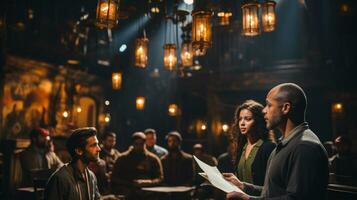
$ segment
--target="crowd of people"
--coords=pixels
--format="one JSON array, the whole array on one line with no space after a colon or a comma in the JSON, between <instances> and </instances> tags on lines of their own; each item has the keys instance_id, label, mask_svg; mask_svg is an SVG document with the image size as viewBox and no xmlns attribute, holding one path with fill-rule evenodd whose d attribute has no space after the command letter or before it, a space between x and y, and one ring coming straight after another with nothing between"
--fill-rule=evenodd
<instances>
[{"instance_id":1,"label":"crowd of people","mask_svg":"<svg viewBox=\"0 0 357 200\"><path fill-rule=\"evenodd\" d=\"M100 195L112 194L123 195L127 199L158 199L156 193L144 192L141 188L161 185L172 186L195 186L194 192L176 197L178 199L210 199L325 199L327 186L329 179L329 172L338 175L335 179L346 177L356 177L356 156L350 152L351 144L347 138L343 136L338 137L334 142L322 144L316 135L310 130L305 118L307 99L303 90L295 84L287 83L276 86L268 93L265 106L253 100L248 100L237 107L228 140L226 152L217 158L206 153L202 144L194 144L192 154L181 149L181 145L184 139L180 133L176 131L169 132L165 138L167 149L156 144L157 136L156 131L150 128L142 131L133 133L131 137L131 144L125 152L119 152L116 148L116 133L106 131L98 141L96 129L89 127L77 129L73 131L67 141L66 148L72 159L69 163L64 164L54 152L53 143L47 130L42 128L32 130L30 136L31 144L20 156L23 173L23 185L31 185L31 171L38 169L58 169L52 175L47 184L45 191L45 199L53 200L58 199L80 200L85 199L98 199ZM209 185L206 180L199 175L200 169L193 159L193 155L211 166L216 166L222 172L225 179L235 185L242 190L225 194ZM281 134L280 139L275 136L276 132Z\"/></svg>"}]
</instances>

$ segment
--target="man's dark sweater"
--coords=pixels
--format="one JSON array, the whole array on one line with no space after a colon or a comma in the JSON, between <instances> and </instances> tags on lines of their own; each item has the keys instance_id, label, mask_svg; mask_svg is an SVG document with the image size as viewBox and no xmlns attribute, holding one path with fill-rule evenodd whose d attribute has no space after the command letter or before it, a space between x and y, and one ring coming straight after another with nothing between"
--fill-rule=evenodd
<instances>
[{"instance_id":1,"label":"man's dark sweater","mask_svg":"<svg viewBox=\"0 0 357 200\"><path fill-rule=\"evenodd\" d=\"M285 138L280 142L278 144L271 154L268 163L267 171L263 187L255 186L244 182L245 190L248 194L259 195L261 191L261 197L251 197L251 199L267 199L271 200L280 199L302 199L306 200L311 199L317 200L326 199L326 190L328 182L328 178L329 174L328 169L328 160L326 151L318 138L309 128L307 123L302 123L297 127Z\"/></svg>"}]
</instances>

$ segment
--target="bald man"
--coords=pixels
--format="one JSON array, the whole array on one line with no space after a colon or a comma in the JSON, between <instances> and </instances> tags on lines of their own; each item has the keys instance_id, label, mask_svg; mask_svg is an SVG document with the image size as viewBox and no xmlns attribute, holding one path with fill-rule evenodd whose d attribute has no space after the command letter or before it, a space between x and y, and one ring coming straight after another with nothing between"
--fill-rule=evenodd
<instances>
[{"instance_id":1,"label":"bald man","mask_svg":"<svg viewBox=\"0 0 357 200\"><path fill-rule=\"evenodd\" d=\"M270 90L266 99L266 105L263 111L264 117L266 121L266 125L269 130L279 130L282 134L277 146L270 155L267 166L267 171L263 187L253 185L241 181L232 174L223 174L227 180L231 182L245 192L232 192L227 194L227 199L296 199L300 200L313 199L326 199L326 190L328 182L328 160L326 151L318 138L309 128L308 124L305 120L305 115L307 103L307 99L305 93L302 88L295 84L291 83L285 83L277 86Z\"/></svg>"}]
</instances>

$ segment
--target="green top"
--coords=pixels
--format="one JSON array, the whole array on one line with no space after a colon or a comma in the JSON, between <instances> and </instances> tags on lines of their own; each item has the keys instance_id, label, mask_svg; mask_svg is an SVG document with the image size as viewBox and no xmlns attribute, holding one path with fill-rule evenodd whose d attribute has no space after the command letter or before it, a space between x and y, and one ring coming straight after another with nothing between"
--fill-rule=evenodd
<instances>
[{"instance_id":1,"label":"green top","mask_svg":"<svg viewBox=\"0 0 357 200\"><path fill-rule=\"evenodd\" d=\"M263 141L264 140L259 139L254 146L251 151L247 159L245 157L245 153L247 145L247 142L243 148L238 165L238 177L241 181L249 183L253 183L252 170L252 165L254 161L258 150L261 145L262 145Z\"/></svg>"}]
</instances>

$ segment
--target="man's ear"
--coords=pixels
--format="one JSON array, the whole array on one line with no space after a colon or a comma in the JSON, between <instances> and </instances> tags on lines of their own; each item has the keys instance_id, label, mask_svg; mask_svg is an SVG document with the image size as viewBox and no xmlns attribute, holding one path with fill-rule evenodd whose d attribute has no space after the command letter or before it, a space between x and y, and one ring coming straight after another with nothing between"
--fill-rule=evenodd
<instances>
[{"instance_id":1,"label":"man's ear","mask_svg":"<svg viewBox=\"0 0 357 200\"><path fill-rule=\"evenodd\" d=\"M79 148L76 148L75 150L76 154L81 156L83 154L83 150Z\"/></svg>"},{"instance_id":2,"label":"man's ear","mask_svg":"<svg viewBox=\"0 0 357 200\"><path fill-rule=\"evenodd\" d=\"M288 114L291 110L291 103L287 102L285 102L282 106L282 111L284 114Z\"/></svg>"}]
</instances>

